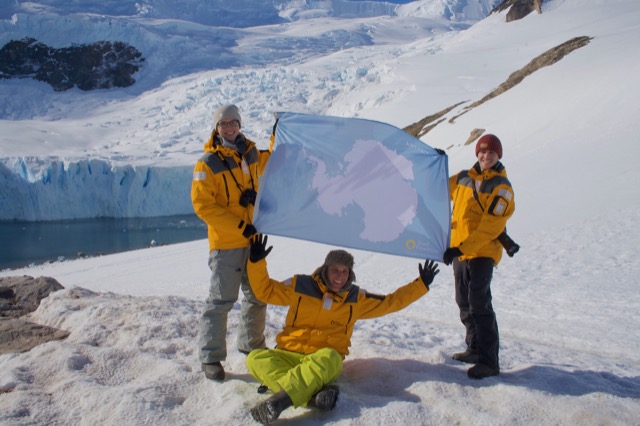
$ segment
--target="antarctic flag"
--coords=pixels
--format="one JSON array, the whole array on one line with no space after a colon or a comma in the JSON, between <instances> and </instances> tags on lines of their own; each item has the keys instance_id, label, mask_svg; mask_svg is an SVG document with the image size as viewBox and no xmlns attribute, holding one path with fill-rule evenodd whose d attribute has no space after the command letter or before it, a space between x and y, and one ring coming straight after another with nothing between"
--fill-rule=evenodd
<instances>
[{"instance_id":1,"label":"antarctic flag","mask_svg":"<svg viewBox=\"0 0 640 426\"><path fill-rule=\"evenodd\" d=\"M370 120L309 115L285 112L278 115L273 152L262 176L254 214L254 224L260 233L288 237L339 246L396 255L441 261L449 242L450 222L450 207L447 157L402 130L387 124Z\"/></svg>"}]
</instances>

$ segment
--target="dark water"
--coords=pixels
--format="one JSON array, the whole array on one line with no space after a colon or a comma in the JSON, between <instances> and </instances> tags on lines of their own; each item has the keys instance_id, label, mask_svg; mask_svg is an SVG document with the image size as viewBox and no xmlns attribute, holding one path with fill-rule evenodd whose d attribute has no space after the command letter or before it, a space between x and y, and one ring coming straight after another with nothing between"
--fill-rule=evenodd
<instances>
[{"instance_id":1,"label":"dark water","mask_svg":"<svg viewBox=\"0 0 640 426\"><path fill-rule=\"evenodd\" d=\"M108 219L95 219L43 222L0 221L0 269L15 268L58 260L62 258L71 259L86 256L115 253L157 245L165 245L207 238L206 225L195 215L152 218Z\"/></svg>"}]
</instances>

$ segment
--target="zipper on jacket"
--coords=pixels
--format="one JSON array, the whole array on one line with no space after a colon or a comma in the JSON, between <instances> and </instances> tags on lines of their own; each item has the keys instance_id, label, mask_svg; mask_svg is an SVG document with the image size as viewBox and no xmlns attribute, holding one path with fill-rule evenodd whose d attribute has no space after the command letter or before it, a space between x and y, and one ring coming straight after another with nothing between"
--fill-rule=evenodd
<instances>
[{"instance_id":1,"label":"zipper on jacket","mask_svg":"<svg viewBox=\"0 0 640 426\"><path fill-rule=\"evenodd\" d=\"M226 177L223 172L222 176L224 183L225 187L225 191L227 200L227 208L230 204L230 195L229 191Z\"/></svg>"},{"instance_id":2,"label":"zipper on jacket","mask_svg":"<svg viewBox=\"0 0 640 426\"><path fill-rule=\"evenodd\" d=\"M345 334L348 334L348 328L352 318L353 314L353 306L351 305L348 307L350 308L349 317L345 327Z\"/></svg>"},{"instance_id":3,"label":"zipper on jacket","mask_svg":"<svg viewBox=\"0 0 640 426\"><path fill-rule=\"evenodd\" d=\"M299 310L299 306L301 302L302 298L303 297L298 297L298 302L296 306L296 309L294 318L292 322L292 327L295 326L295 322L296 322Z\"/></svg>"}]
</instances>

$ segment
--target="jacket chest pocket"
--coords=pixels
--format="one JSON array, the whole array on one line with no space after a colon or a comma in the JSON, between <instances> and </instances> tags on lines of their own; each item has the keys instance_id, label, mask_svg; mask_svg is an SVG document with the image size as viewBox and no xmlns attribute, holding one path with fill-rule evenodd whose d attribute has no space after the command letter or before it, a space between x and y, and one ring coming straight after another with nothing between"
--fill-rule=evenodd
<instances>
[{"instance_id":1,"label":"jacket chest pocket","mask_svg":"<svg viewBox=\"0 0 640 426\"><path fill-rule=\"evenodd\" d=\"M343 303L332 301L327 303L327 304L331 303L331 309L322 309L320 315L322 322L326 323L329 328L336 329L339 331L347 332L349 326L353 320L353 313L354 307L352 303Z\"/></svg>"}]
</instances>

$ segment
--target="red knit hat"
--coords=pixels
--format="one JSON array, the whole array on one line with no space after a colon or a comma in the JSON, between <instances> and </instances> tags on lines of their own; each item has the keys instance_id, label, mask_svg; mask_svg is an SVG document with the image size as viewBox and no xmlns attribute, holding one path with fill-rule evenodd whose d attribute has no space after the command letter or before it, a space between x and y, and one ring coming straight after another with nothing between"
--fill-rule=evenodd
<instances>
[{"instance_id":1,"label":"red knit hat","mask_svg":"<svg viewBox=\"0 0 640 426\"><path fill-rule=\"evenodd\" d=\"M488 150L496 152L498 154L498 158L501 159L502 157L502 146L501 142L498 137L492 134L486 134L479 139L476 145L475 151L476 157L480 151L484 150Z\"/></svg>"}]
</instances>

